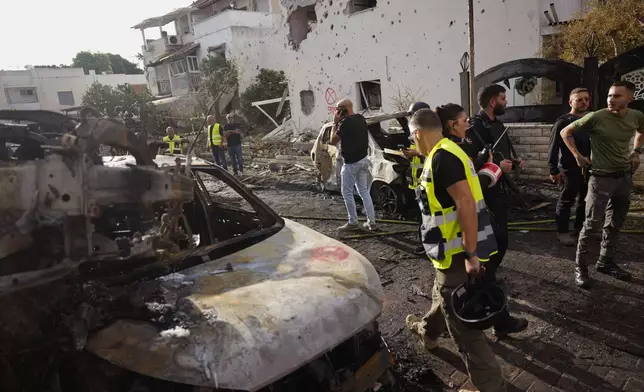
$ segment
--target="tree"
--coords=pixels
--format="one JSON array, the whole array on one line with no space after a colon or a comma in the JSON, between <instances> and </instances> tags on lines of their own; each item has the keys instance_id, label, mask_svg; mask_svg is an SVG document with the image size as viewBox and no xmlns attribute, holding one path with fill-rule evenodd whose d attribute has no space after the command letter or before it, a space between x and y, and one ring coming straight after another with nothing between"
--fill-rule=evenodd
<instances>
[{"instance_id":1,"label":"tree","mask_svg":"<svg viewBox=\"0 0 644 392\"><path fill-rule=\"evenodd\" d=\"M107 53L108 58L109 57L113 72L117 74L143 74L144 72L134 63L127 60L120 55L117 54Z\"/></svg>"},{"instance_id":2,"label":"tree","mask_svg":"<svg viewBox=\"0 0 644 392\"><path fill-rule=\"evenodd\" d=\"M402 112L407 111L412 104L416 102L421 101L422 97L427 94L427 90L420 88L415 89L407 85L397 85L395 88L391 98L390 99L390 104L395 111Z\"/></svg>"},{"instance_id":3,"label":"tree","mask_svg":"<svg viewBox=\"0 0 644 392\"><path fill-rule=\"evenodd\" d=\"M81 51L73 58L72 65L74 67L80 67L84 69L85 74L89 74L89 70L94 70L98 73L106 72L110 73L141 74L144 72L135 64L125 59L120 55L108 53Z\"/></svg>"},{"instance_id":4,"label":"tree","mask_svg":"<svg viewBox=\"0 0 644 392\"><path fill-rule=\"evenodd\" d=\"M73 58L72 63L72 67L79 67L84 69L85 74L89 74L89 70L94 70L98 73L107 72L112 72L112 68L110 58L106 54L98 52L96 53L92 53L88 51L81 51Z\"/></svg>"},{"instance_id":5,"label":"tree","mask_svg":"<svg viewBox=\"0 0 644 392\"><path fill-rule=\"evenodd\" d=\"M588 54L586 42L592 32L596 32L599 42L597 56L600 62L604 62L628 50L644 45L644 0L593 0L589 3L587 13L578 15L575 21L558 29L548 45L544 45L543 56L549 58L559 58L580 65Z\"/></svg>"},{"instance_id":6,"label":"tree","mask_svg":"<svg viewBox=\"0 0 644 392\"><path fill-rule=\"evenodd\" d=\"M261 68L259 73L255 78L255 82L246 89L241 95L241 109L243 114L252 125L259 125L268 124L268 119L256 108L252 106L252 102L283 97L284 90L288 88L288 83L284 72ZM269 114L274 114L279 104L276 103L265 108ZM277 119L279 121L289 114L288 105L286 105Z\"/></svg>"},{"instance_id":7,"label":"tree","mask_svg":"<svg viewBox=\"0 0 644 392\"><path fill-rule=\"evenodd\" d=\"M203 112L205 112L210 103L214 102L214 114L218 120L221 118L220 107L221 100L226 97L237 92L239 81L239 71L237 66L234 61L228 60L222 56L216 55L209 55L202 60L201 65L202 83L201 81L200 93L197 98Z\"/></svg>"},{"instance_id":8,"label":"tree","mask_svg":"<svg viewBox=\"0 0 644 392\"><path fill-rule=\"evenodd\" d=\"M152 102L154 98L147 88L142 92L137 94L130 84L125 84L119 85L115 88L95 82L90 87L82 97L82 104L96 109L104 115L118 118L127 123L137 119L141 122L141 127L153 135L162 131L165 125L162 114L158 112Z\"/></svg>"}]
</instances>

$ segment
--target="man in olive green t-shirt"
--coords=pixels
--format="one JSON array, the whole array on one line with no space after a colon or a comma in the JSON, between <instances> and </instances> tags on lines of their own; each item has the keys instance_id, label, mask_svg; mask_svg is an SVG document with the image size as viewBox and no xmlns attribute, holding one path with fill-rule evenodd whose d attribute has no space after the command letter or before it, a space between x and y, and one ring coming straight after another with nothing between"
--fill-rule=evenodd
<instances>
[{"instance_id":1,"label":"man in olive green t-shirt","mask_svg":"<svg viewBox=\"0 0 644 392\"><path fill-rule=\"evenodd\" d=\"M581 168L590 166L591 172L586 203L586 219L579 235L576 257L575 280L578 286L588 288L590 284L587 265L588 241L588 234L597 230L606 219L603 231L600 254L596 264L596 270L622 280L631 280L631 274L619 267L614 260L615 250L619 233L630 207L630 195L633 183L632 176L639 166L639 156L642 152L644 125L644 114L636 110L628 109L628 105L633 99L635 87L631 82L620 81L613 84L610 89L607 101L608 108L591 113L569 125L561 131L561 136ZM585 157L576 149L572 133L579 130L585 130L589 133L591 141L591 157ZM629 150L630 140L635 136L633 151Z\"/></svg>"}]
</instances>

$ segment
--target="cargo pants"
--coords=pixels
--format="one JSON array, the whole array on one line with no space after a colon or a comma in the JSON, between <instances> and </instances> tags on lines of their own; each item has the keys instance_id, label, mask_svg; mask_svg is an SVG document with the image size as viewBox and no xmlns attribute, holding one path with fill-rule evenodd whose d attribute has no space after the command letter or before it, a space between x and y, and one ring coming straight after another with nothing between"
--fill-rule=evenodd
<instances>
[{"instance_id":1,"label":"cargo pants","mask_svg":"<svg viewBox=\"0 0 644 392\"><path fill-rule=\"evenodd\" d=\"M630 206L630 195L633 184L632 174L628 171L604 176L592 175L589 181L586 199L586 218L579 236L576 255L576 267L586 268L589 264L588 255L588 246L589 234L597 232L599 226L603 223L602 239L599 257L597 263L600 267L606 263L613 263L619 232L627 216Z\"/></svg>"},{"instance_id":2,"label":"cargo pants","mask_svg":"<svg viewBox=\"0 0 644 392\"><path fill-rule=\"evenodd\" d=\"M482 392L506 392L506 387L499 364L491 348L483 331L468 328L455 317L451 307L451 294L456 288L467 280L464 254L454 256L450 268L443 270L436 270L436 275L432 293L432 309L423 319L425 331L418 331L430 336L435 335L437 339L446 327L451 337L459 349L462 358L464 362L473 385Z\"/></svg>"}]
</instances>

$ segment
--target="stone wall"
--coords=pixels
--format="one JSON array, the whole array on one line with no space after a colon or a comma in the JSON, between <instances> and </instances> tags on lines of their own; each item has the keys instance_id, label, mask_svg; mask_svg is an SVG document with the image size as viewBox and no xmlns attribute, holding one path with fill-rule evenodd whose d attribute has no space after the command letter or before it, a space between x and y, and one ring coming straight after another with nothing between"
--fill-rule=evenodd
<instances>
[{"instance_id":1,"label":"stone wall","mask_svg":"<svg viewBox=\"0 0 644 392\"><path fill-rule=\"evenodd\" d=\"M508 132L517 153L526 163L521 175L521 179L538 180L548 180L549 176L549 172L547 162L550 137L552 124L507 124L510 128ZM644 167L641 167L635 175L634 179L637 186L644 187Z\"/></svg>"}]
</instances>

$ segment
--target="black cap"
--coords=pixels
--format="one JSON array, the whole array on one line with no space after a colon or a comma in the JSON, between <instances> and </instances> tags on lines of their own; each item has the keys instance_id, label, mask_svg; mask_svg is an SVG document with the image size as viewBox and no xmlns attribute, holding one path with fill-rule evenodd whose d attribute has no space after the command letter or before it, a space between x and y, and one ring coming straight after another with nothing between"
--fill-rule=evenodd
<instances>
[{"instance_id":1,"label":"black cap","mask_svg":"<svg viewBox=\"0 0 644 392\"><path fill-rule=\"evenodd\" d=\"M409 111L410 115L412 115L417 111L423 109L431 109L431 108L427 103L423 102L415 102L409 107Z\"/></svg>"}]
</instances>

